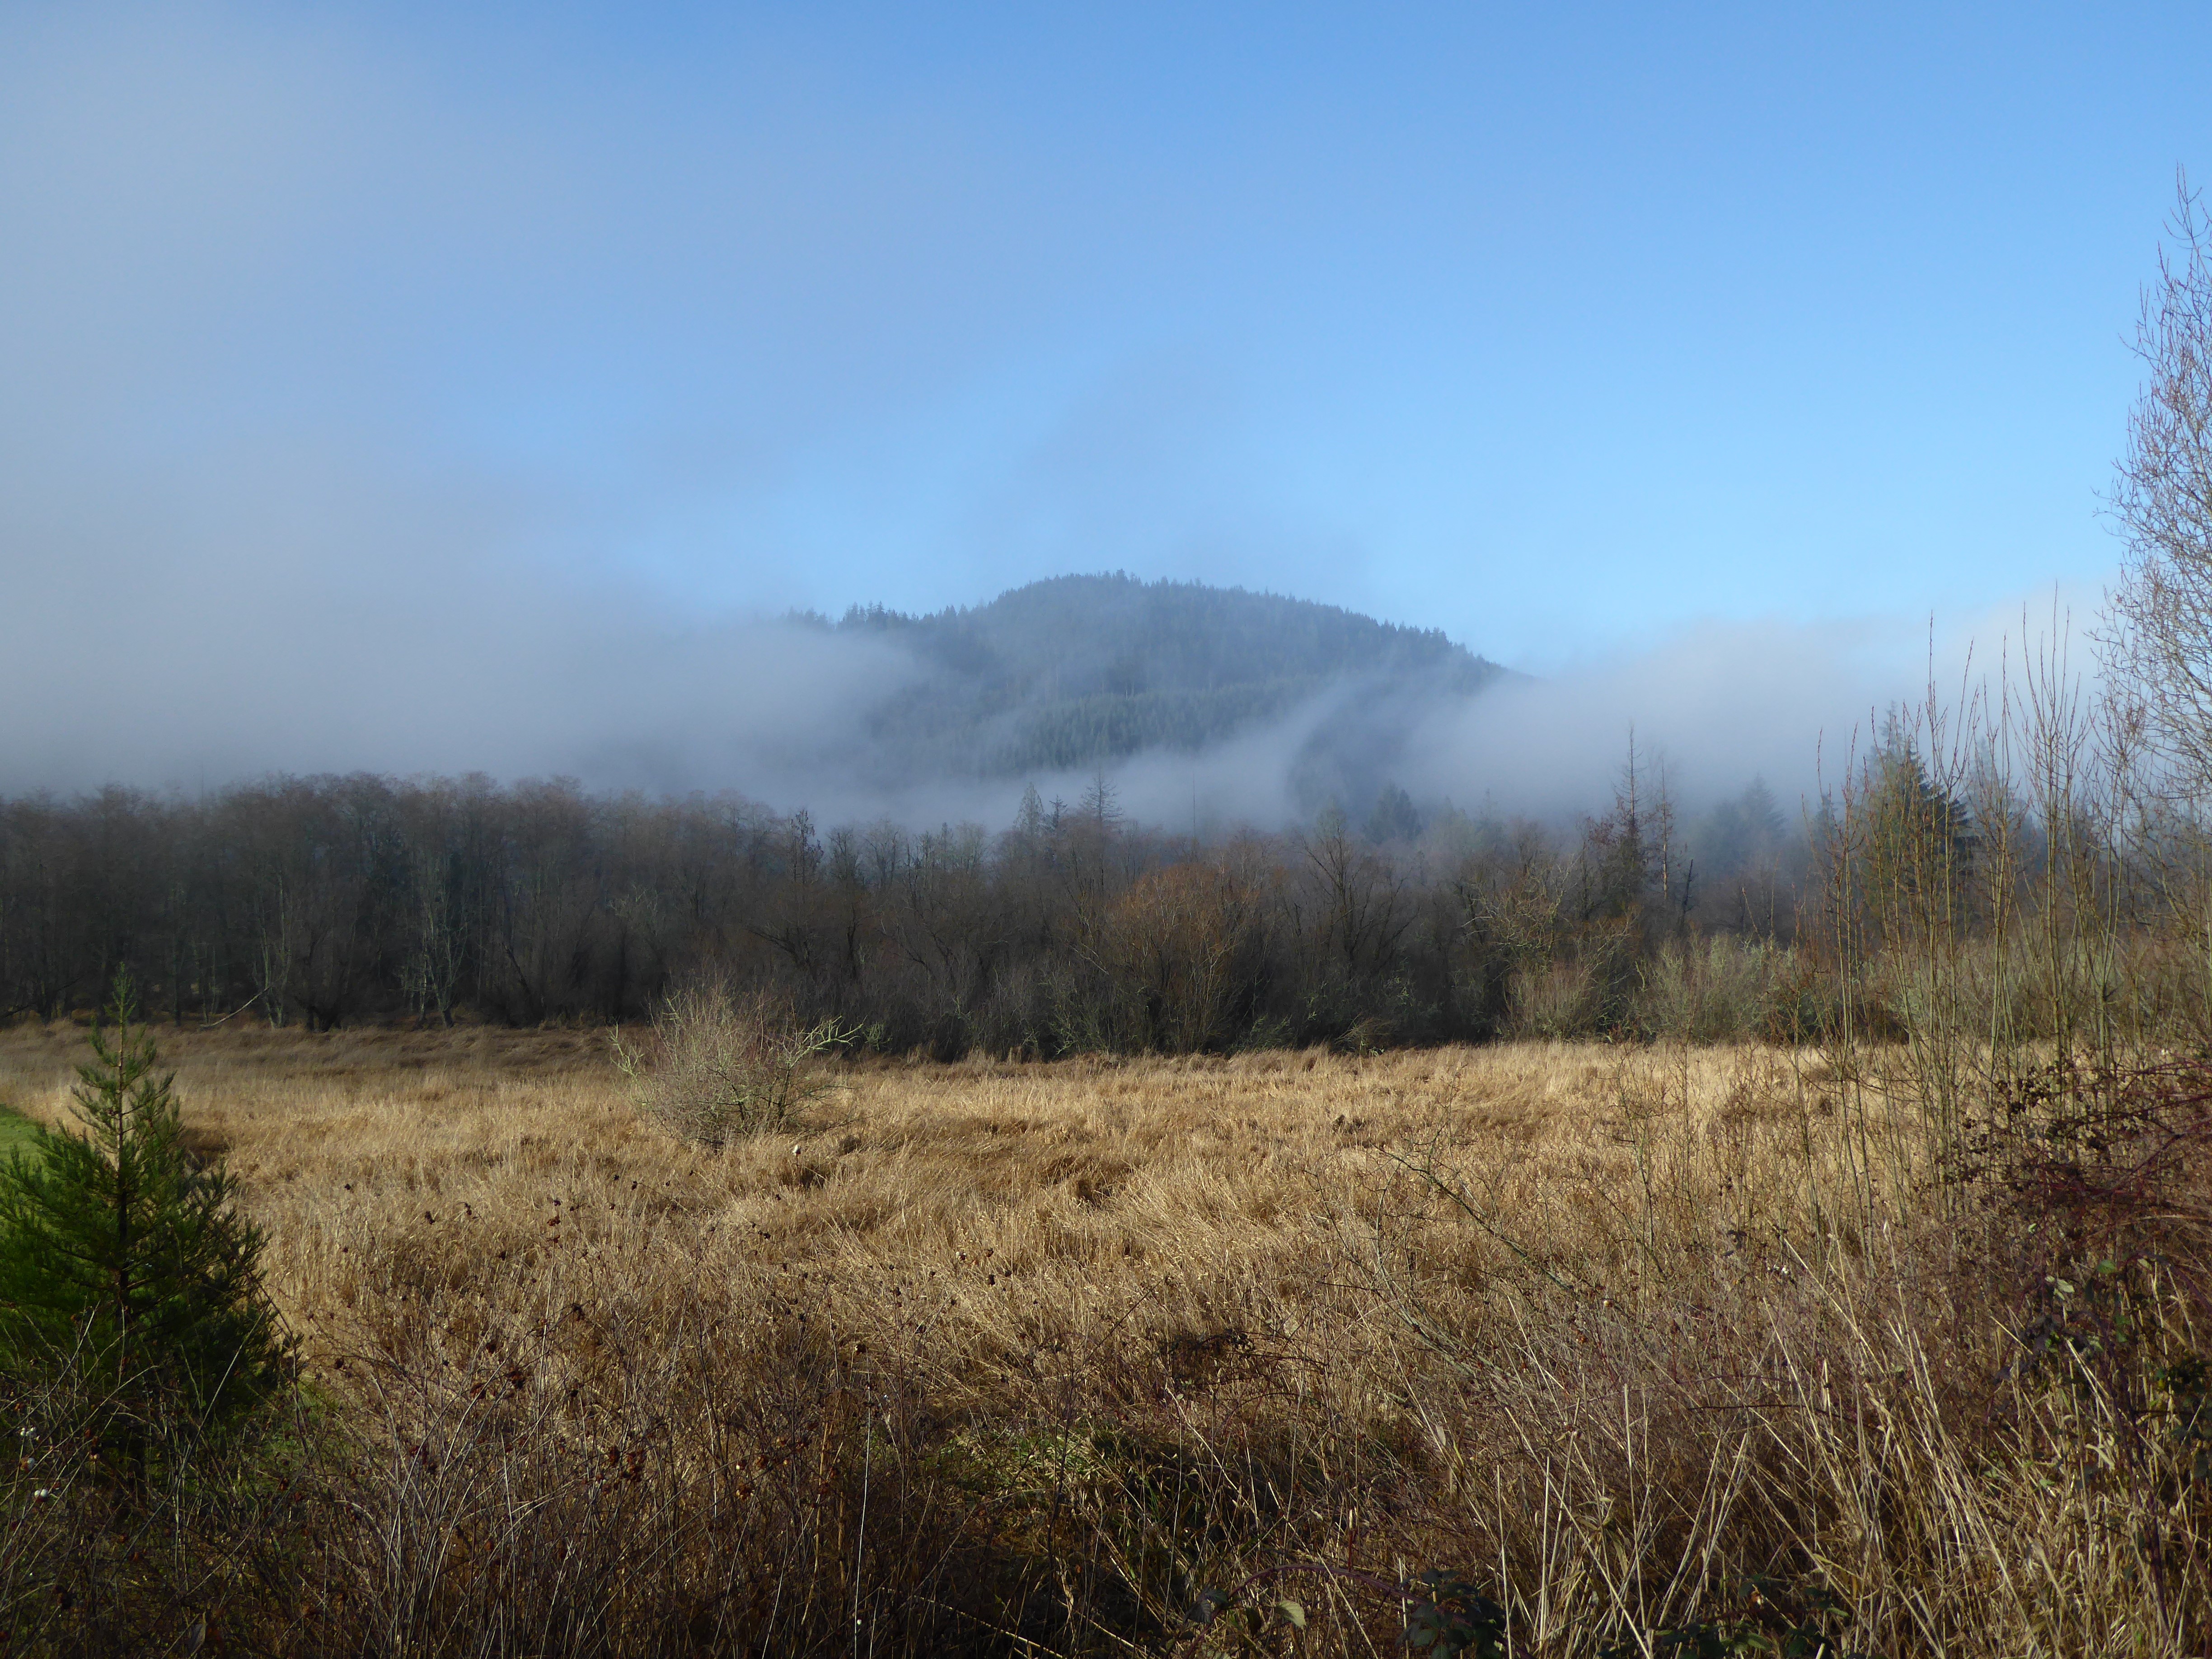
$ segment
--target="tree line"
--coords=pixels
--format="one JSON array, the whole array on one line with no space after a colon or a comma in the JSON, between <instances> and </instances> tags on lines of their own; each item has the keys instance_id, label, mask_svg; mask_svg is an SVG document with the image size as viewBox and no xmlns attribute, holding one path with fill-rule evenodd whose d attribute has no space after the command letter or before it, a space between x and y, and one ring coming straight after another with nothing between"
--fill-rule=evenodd
<instances>
[{"instance_id":1,"label":"tree line","mask_svg":"<svg viewBox=\"0 0 2212 1659\"><path fill-rule=\"evenodd\" d=\"M340 776L268 778L196 798L125 790L0 799L0 1010L52 1019L94 1005L120 969L131 974L151 1016L181 1025L244 1018L320 1030L368 1021L611 1022L646 1017L678 983L709 977L770 990L806 1018L834 1018L890 1051L1197 1050L1268 1043L1424 1042L1493 1036L1528 1013L1533 985L1564 965L1589 989L1585 1025L1627 1021L1639 963L1692 936L1788 939L1811 862L1809 843L1759 784L1683 828L1665 796L1631 766L1612 810L1571 830L1437 811L1425 819L1394 788L1356 821L1333 809L1302 828L1198 841L1126 822L1103 779L1078 803L1045 802L1032 790L1004 831L965 823L921 832L888 821L819 830L805 811L783 816L736 794L666 799L594 793L572 782Z\"/></svg>"}]
</instances>

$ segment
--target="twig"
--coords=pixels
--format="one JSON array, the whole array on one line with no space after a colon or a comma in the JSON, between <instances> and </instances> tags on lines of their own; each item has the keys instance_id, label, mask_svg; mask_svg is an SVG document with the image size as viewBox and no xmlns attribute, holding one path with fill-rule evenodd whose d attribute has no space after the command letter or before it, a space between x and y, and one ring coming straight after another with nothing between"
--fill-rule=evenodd
<instances>
[{"instance_id":1,"label":"twig","mask_svg":"<svg viewBox=\"0 0 2212 1659\"><path fill-rule=\"evenodd\" d=\"M237 1015L243 1012L261 1000L266 990L265 986L262 991L258 991L247 1001L216 1020L210 1022L204 1020L198 1029L204 1030L216 1029Z\"/></svg>"}]
</instances>

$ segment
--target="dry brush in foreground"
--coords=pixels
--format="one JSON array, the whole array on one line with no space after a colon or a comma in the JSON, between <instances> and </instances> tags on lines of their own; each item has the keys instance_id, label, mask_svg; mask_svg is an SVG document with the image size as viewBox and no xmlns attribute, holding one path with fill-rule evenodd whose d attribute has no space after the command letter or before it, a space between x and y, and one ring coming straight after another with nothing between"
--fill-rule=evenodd
<instances>
[{"instance_id":1,"label":"dry brush in foreground","mask_svg":"<svg viewBox=\"0 0 2212 1659\"><path fill-rule=\"evenodd\" d=\"M161 1617L241 1650L398 1653L1392 1652L1407 1632L1512 1653L2184 1654L2207 1639L2193 1182L2185 1090L2060 1141L2013 1133L2085 1091L2025 1084L1947 1168L1867 1073L1783 1051L1535 1044L1393 1054L855 1067L788 1133L699 1151L640 1117L594 1034L222 1031L170 1037L188 1125L241 1179L320 1402L266 1518L236 1486L196 1500L210 1532ZM1 1574L13 1595L124 1607L88 1582L129 1553L58 1551L27 1495L47 1464L21 1473ZM36 1114L56 1111L76 1033L26 1025L0 1035L0 1094Z\"/></svg>"}]
</instances>

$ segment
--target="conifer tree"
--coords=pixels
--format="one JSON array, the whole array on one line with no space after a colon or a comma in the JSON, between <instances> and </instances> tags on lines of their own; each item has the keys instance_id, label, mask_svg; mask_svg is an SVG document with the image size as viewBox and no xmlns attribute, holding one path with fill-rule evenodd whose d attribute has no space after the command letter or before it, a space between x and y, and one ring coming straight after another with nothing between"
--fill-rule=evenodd
<instances>
[{"instance_id":1,"label":"conifer tree","mask_svg":"<svg viewBox=\"0 0 2212 1659\"><path fill-rule=\"evenodd\" d=\"M66 1372L97 1412L94 1430L135 1474L165 1444L214 1439L240 1426L282 1392L295 1374L293 1353L265 1295L258 1262L265 1236L234 1207L234 1182L220 1166L198 1167L183 1144L173 1074L159 1072L150 1034L133 1024L137 1013L129 979L118 974L106 1015L112 1029L95 1025L73 1097L77 1131L38 1129L33 1147L0 1167L0 1363L27 1382Z\"/></svg>"}]
</instances>

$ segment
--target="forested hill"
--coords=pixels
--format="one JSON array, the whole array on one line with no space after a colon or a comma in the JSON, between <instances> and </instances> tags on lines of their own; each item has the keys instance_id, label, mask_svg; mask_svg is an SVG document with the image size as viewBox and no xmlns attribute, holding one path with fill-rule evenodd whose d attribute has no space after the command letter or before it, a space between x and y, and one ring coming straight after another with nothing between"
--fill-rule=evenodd
<instances>
[{"instance_id":1,"label":"forested hill","mask_svg":"<svg viewBox=\"0 0 2212 1659\"><path fill-rule=\"evenodd\" d=\"M1146 582L1121 574L1058 577L1018 588L983 605L915 617L876 607L855 607L833 625L838 631L875 633L896 642L933 671L925 682L875 712L872 734L911 774L1019 775L1081 769L1160 747L1191 752L1293 712L1337 690L1308 745L1314 787L1328 787L1375 736L1367 716L1405 701L1473 694L1504 672L1436 631L1398 626L1321 603L1192 583Z\"/></svg>"}]
</instances>

